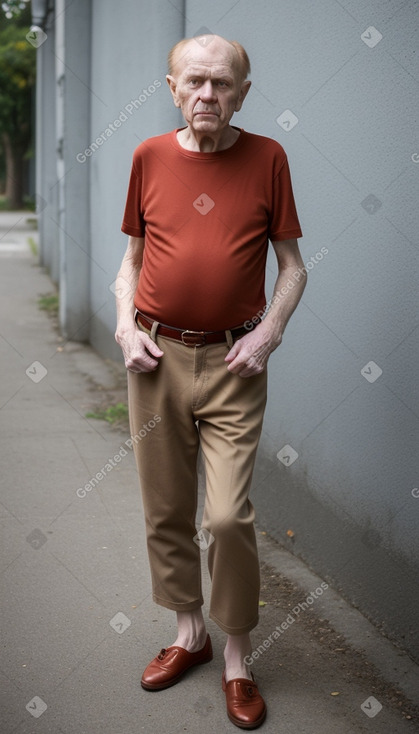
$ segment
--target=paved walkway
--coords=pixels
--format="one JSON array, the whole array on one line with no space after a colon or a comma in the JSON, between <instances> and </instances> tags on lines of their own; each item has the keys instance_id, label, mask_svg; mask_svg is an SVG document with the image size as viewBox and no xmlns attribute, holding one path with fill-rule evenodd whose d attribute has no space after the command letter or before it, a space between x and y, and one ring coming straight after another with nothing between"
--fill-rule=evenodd
<instances>
[{"instance_id":1,"label":"paved walkway","mask_svg":"<svg viewBox=\"0 0 419 734\"><path fill-rule=\"evenodd\" d=\"M2 696L1 730L6 734L155 734L238 732L226 718L221 683L224 634L209 621L215 654L213 663L190 672L179 685L155 694L143 691L139 683L143 667L163 647L175 639L174 613L152 604L142 511L133 456L125 442L129 437L102 422L84 417L96 395L113 389L116 372L89 347L61 341L51 319L37 307L39 296L54 289L28 246L28 236L35 238L24 213L0 214L0 345L1 373L0 394L1 466L0 474L1 548L0 564L2 641L0 676ZM251 634L258 656L253 669L270 709L262 731L267 734L349 734L360 733L400 734L419 730L409 698L418 701L419 679L417 667L329 588L320 592L322 580L313 575L306 566L268 539L258 530L264 581L260 626ZM203 551L204 591L208 601L209 582ZM279 628L279 640L271 634Z\"/></svg>"}]
</instances>

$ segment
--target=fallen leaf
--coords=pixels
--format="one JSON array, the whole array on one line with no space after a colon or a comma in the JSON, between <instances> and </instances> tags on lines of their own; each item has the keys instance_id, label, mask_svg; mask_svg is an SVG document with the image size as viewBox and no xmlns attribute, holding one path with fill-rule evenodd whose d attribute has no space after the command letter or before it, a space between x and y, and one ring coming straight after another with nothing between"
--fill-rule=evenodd
<instances>
[{"instance_id":1,"label":"fallen leaf","mask_svg":"<svg viewBox=\"0 0 419 734\"><path fill-rule=\"evenodd\" d=\"M295 534L293 530L289 529L286 534L288 535L286 536L293 538Z\"/></svg>"}]
</instances>

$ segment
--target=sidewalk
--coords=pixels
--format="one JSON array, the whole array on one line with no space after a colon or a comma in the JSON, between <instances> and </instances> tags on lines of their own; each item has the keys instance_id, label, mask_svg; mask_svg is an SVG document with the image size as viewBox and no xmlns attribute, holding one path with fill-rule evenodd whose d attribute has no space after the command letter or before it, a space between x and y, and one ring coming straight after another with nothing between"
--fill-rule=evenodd
<instances>
[{"instance_id":1,"label":"sidewalk","mask_svg":"<svg viewBox=\"0 0 419 734\"><path fill-rule=\"evenodd\" d=\"M50 318L37 307L39 295L52 292L54 288L27 245L28 236L37 237L26 223L26 213L0 213L0 355L2 367L0 390L1 471L0 496L2 543L0 561L2 640L0 675L2 695L2 733L7 734L155 734L238 732L226 717L221 681L224 634L209 620L215 658L210 664L189 672L181 683L164 691L151 693L140 688L141 671L160 648L171 644L175 636L175 614L152 603L142 510L133 455L126 443L130 434L85 416L103 396L115 394L117 368L100 358L90 347L61 340ZM419 675L417 666L329 588L304 565L258 530L263 580L260 624L251 637L256 651L253 671L268 705L268 718L260 730L265 734L379 734L401 734L418 731ZM209 580L203 551L204 597L209 600ZM82 489L93 479L90 490Z\"/></svg>"}]
</instances>

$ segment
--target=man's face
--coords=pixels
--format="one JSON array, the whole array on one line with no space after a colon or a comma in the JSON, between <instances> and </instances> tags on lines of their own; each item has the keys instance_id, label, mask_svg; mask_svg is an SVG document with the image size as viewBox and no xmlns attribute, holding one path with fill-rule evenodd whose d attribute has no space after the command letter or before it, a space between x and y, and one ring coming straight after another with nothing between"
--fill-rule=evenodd
<instances>
[{"instance_id":1,"label":"man's face","mask_svg":"<svg viewBox=\"0 0 419 734\"><path fill-rule=\"evenodd\" d=\"M176 106L181 108L185 120L192 131L211 134L219 132L228 125L235 111L239 110L250 86L250 81L243 81L240 76L235 49L221 38L208 36L209 42L204 45L193 39L182 49L176 61L174 75L167 77Z\"/></svg>"}]
</instances>

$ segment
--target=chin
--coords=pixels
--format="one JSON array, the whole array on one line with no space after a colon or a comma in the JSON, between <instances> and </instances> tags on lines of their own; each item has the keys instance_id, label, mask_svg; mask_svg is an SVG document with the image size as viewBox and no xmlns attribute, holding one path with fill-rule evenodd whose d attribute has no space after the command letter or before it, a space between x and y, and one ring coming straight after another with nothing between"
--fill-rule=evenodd
<instances>
[{"instance_id":1,"label":"chin","mask_svg":"<svg viewBox=\"0 0 419 734\"><path fill-rule=\"evenodd\" d=\"M218 118L210 119L201 119L199 120L195 119L192 124L192 128L197 131L210 131L215 132L221 129Z\"/></svg>"}]
</instances>

